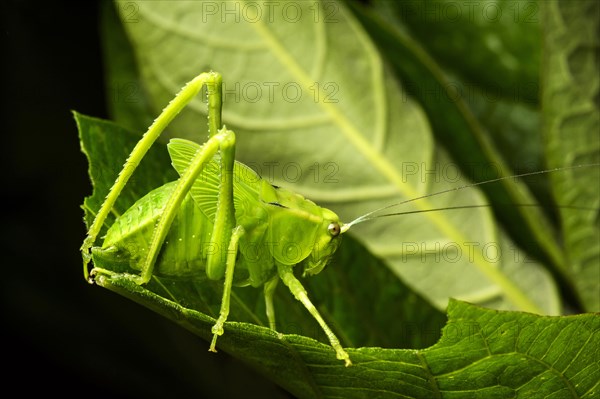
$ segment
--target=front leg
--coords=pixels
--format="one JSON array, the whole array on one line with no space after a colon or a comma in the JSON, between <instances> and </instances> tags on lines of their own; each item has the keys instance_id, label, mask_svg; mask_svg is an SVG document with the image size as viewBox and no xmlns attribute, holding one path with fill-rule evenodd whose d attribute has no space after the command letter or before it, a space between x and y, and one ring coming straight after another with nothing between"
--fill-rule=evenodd
<instances>
[{"instance_id":1,"label":"front leg","mask_svg":"<svg viewBox=\"0 0 600 399\"><path fill-rule=\"evenodd\" d=\"M278 273L283 282L290 290L297 300L299 300L317 321L327 336L332 346L336 353L337 359L344 360L346 368L352 364L349 356L345 350L342 347L339 340L326 323L316 308L309 299L306 291L298 279L297 280L293 273L293 266L277 263Z\"/></svg>"}]
</instances>

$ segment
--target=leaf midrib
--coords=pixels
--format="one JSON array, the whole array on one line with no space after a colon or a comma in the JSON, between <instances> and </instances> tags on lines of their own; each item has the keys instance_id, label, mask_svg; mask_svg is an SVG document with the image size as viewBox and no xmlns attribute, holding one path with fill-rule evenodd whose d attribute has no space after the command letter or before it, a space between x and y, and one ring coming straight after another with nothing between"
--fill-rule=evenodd
<instances>
[{"instance_id":1,"label":"leaf midrib","mask_svg":"<svg viewBox=\"0 0 600 399\"><path fill-rule=\"evenodd\" d=\"M361 134L333 103L318 102L325 112L330 115L333 123L337 125L345 136L364 157L384 176L396 187L401 194L407 198L417 198L419 194L416 189L404 182L402 178L396 171L391 162L368 141ZM497 269L492 266L482 255L474 251L474 263L480 271L496 284L502 287L504 292L509 300L522 309L539 313L544 312L534 303L513 283ZM275 57L280 61L305 89L309 90L312 81L308 75L297 63L265 25L260 18L256 18L257 22L252 25L259 34L267 43ZM464 244L469 241L457 230L450 223L447 218L430 212L424 214L429 220L464 249L469 250ZM381 73L378 74L380 84L373 87L376 103L383 103L383 77ZM422 210L427 210L433 207L426 198L414 203L416 207ZM372 46L366 45L371 60L380 60ZM351 27L356 28L356 22L347 14L346 17ZM364 41L360 29L354 29L356 34ZM373 67L378 71L382 71L381 63ZM381 114L378 114L378 120L384 119ZM381 110L381 107L376 106L376 110ZM325 96L326 92L319 95Z\"/></svg>"},{"instance_id":2,"label":"leaf midrib","mask_svg":"<svg viewBox=\"0 0 600 399\"><path fill-rule=\"evenodd\" d=\"M391 163L373 143L369 142L335 105L336 103L318 102L325 114L329 116L332 124L336 125L356 150L366 158L377 171L389 181L404 198L414 198L421 196L419 192L403 180ZM344 17L363 43L371 61L374 63L372 80L378 83L372 87L375 100L376 120L376 144L383 144L386 133L385 118L386 113L383 77L383 68L378 54L375 49L357 26L357 22L353 20L351 15L345 13ZM313 82L307 72L301 67L260 18L255 15L247 15L248 19L255 21L252 26L267 44L266 46L305 90L309 91ZM506 297L520 309L542 314L544 312L533 302L510 280L484 258L482 254L474 250L473 257L473 264L491 281L501 287ZM442 214L429 212L422 214L444 234L452 239L468 254L470 250L465 244L470 241L451 224ZM427 199L414 202L415 207L421 210L427 210L433 207ZM319 98L325 98L327 94L319 87ZM156 24L160 19L150 17L150 22ZM256 11L253 7L247 7L250 14ZM165 24L166 28L170 28L173 24ZM152 14L145 9L145 15ZM340 5L339 11L344 7Z\"/></svg>"}]
</instances>

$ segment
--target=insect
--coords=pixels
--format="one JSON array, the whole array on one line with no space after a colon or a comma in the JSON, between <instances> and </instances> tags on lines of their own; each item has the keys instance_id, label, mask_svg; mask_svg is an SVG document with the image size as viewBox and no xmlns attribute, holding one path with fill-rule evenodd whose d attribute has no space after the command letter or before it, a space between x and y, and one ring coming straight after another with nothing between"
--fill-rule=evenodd
<instances>
[{"instance_id":1,"label":"insect","mask_svg":"<svg viewBox=\"0 0 600 399\"><path fill-rule=\"evenodd\" d=\"M128 259L130 267L140 273L126 276L138 284L147 284L154 275L189 277L205 274L208 279L224 282L219 316L211 330L213 336L209 350L216 351L217 338L224 333L224 324L228 317L233 284L263 287L269 327L276 329L273 295L280 279L321 326L338 358L348 366L353 363L336 336L312 303L300 281L294 275L294 268L300 267L304 275L315 275L321 272L340 245L342 236L353 225L372 218L373 211L345 225L334 212L284 188L274 186L262 179L250 168L235 161L235 133L221 125L221 94L222 78L217 72L201 73L186 85L165 108L133 150L92 223L81 249L84 260L84 277L89 278L88 265L94 252L114 252ZM168 144L169 154L180 179L155 189L139 200L115 221L108 231L100 248L94 246L102 226L127 182L153 143L172 120L203 87L207 87L209 138L202 146L186 140L174 139ZM93 273L112 273L96 266Z\"/></svg>"},{"instance_id":2,"label":"insect","mask_svg":"<svg viewBox=\"0 0 600 399\"><path fill-rule=\"evenodd\" d=\"M216 351L216 339L224 333L223 326L228 316L231 291L236 268L247 271L247 284L257 287L263 286L269 326L274 329L276 325L273 307L273 294L278 281L282 280L296 299L300 301L322 327L336 353L337 358L344 361L346 366L351 365L350 357L310 300L304 288L293 272L295 266L300 265L305 275L319 274L340 244L341 235L346 229L335 213L283 188L276 187L261 179L249 168L235 161L235 133L221 126L221 94L222 78L217 72L201 73L187 84L163 111L135 147L96 216L81 248L84 259L84 275L88 278L88 264L91 259L91 250L106 218L126 183L152 144L168 124L206 84L208 95L209 140L202 146L185 140L172 140L168 146L172 161L181 176L177 181L160 187L141 199L116 221L109 230L102 246L103 250L122 252L131 258L131 268L141 271L139 275L129 277L138 284L147 284L154 273L175 276L183 276L204 273L211 280L225 280L219 317L212 329L213 337L209 350ZM179 237L180 229L171 229L172 223L183 223L184 219L194 233L194 240L188 236ZM218 173L205 173L206 179L199 179L202 171L218 169ZM209 243L213 250L203 252L203 245L193 243ZM95 267L94 273L108 272ZM182 247L186 255L181 259Z\"/></svg>"}]
</instances>

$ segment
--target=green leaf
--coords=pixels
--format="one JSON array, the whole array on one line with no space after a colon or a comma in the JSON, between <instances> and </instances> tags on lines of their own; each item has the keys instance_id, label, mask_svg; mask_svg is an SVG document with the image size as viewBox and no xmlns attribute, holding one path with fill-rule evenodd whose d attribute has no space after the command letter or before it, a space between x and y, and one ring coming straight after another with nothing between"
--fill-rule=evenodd
<instances>
[{"instance_id":1,"label":"green leaf","mask_svg":"<svg viewBox=\"0 0 600 399\"><path fill-rule=\"evenodd\" d=\"M548 268L558 277L559 281L568 281L569 277L564 262L564 254L559 250L550 225L538 207L533 206L523 207L506 204L536 204L535 200L523 184L513 179L505 179L512 173L492 141L487 128L478 119L472 107L482 108L480 94L470 91L465 95L467 88L462 82L450 77L422 47L402 30L400 24L387 21L393 13L382 10L371 10L352 4L355 12L393 66L396 73L407 85L407 90L417 98L431 117L431 122L436 138L453 156L462 171L472 179L479 182L500 177L506 178L494 184L484 184L481 188L495 207L498 222L510 232L519 245L524 246L532 256L543 261ZM490 116L485 108L479 112L489 122ZM393 8L397 3L383 2ZM566 283L564 289L568 290L570 285ZM531 161L528 157L526 163Z\"/></svg>"},{"instance_id":2,"label":"green leaf","mask_svg":"<svg viewBox=\"0 0 600 399\"><path fill-rule=\"evenodd\" d=\"M133 44L145 89L157 114L185 82L201 71L213 69L224 75L224 123L237 133L237 159L249 165L274 184L286 186L335 211L346 221L390 203L465 184L452 161L433 145L427 121L422 111L404 92L388 71L366 34L348 11L339 3L294 3L302 16L296 20L276 9L261 8L263 19L255 18L256 7L243 2L231 7L243 7L245 14L226 16L213 2L136 2L136 23L123 23ZM559 312L556 291L548 274L536 263L528 263L528 268L518 268L527 259L495 225L488 210L435 212L401 218L388 218L356 226L354 234L375 254L383 258L392 271L443 310L450 296L498 307L531 309L538 312L555 313ZM205 112L205 106L199 98L173 123L172 135L203 141L198 121ZM474 190L464 190L451 195L435 197L406 206L402 210L410 210L482 203L482 197ZM516 270L528 276L515 276Z\"/></svg>"},{"instance_id":3,"label":"green leaf","mask_svg":"<svg viewBox=\"0 0 600 399\"><path fill-rule=\"evenodd\" d=\"M578 1L574 2L549 1L543 2L544 18L543 108L544 132L546 140L546 149L549 166L600 163L600 115L599 110L600 86L598 54L600 43L598 34L600 5L597 1ZM570 172L553 176L553 192L557 203L569 205L586 203L591 209L585 211L563 208L560 212L566 250L568 258L569 271L573 274L578 293L587 311L600 311L600 303L600 218L598 208L600 204L600 168L583 172L576 169Z\"/></svg>"},{"instance_id":4,"label":"green leaf","mask_svg":"<svg viewBox=\"0 0 600 399\"><path fill-rule=\"evenodd\" d=\"M533 103L538 103L539 70L541 54L539 21L540 17L539 3L535 1L491 0L458 3L452 0L419 0L407 2L396 2L382 1L377 3L388 6L406 23L414 37L448 69L454 69L462 78L481 87L496 100L500 96L512 101L518 100Z\"/></svg>"},{"instance_id":5,"label":"green leaf","mask_svg":"<svg viewBox=\"0 0 600 399\"><path fill-rule=\"evenodd\" d=\"M539 82L538 73L539 43L538 6L536 2L488 1L473 3L459 3L442 0L428 2L376 2L372 12L365 8L354 6L355 11L409 90L423 105L431 119L434 135L451 153L464 172L473 180L480 182L500 176L538 171L544 168L539 127L539 111L535 108ZM534 203L533 197L512 179L480 187L494 206L498 219L517 242L535 257L547 263L559 279L568 279L563 255L558 251L551 227L539 209L506 206L507 203ZM542 206L548 210L551 205L546 179L524 179ZM418 40L411 38L408 29Z\"/></svg>"},{"instance_id":6,"label":"green leaf","mask_svg":"<svg viewBox=\"0 0 600 399\"><path fill-rule=\"evenodd\" d=\"M449 319L439 343L425 350L407 350L372 348L349 349L349 353L355 365L346 368L335 357L331 348L308 338L296 335L279 336L269 329L242 323L230 322L226 324L226 332L219 340L219 347L236 356L268 376L299 398L363 398L367 397L388 398L455 398L564 397L593 398L599 392L600 368L596 360L600 354L600 317L591 314L567 317L543 317L522 313L487 310L452 300L448 312ZM171 319L208 341L214 319L167 300L119 276L98 276L97 283L142 304Z\"/></svg>"},{"instance_id":7,"label":"green leaf","mask_svg":"<svg viewBox=\"0 0 600 399\"><path fill-rule=\"evenodd\" d=\"M537 2L499 1L486 1L474 3L458 3L446 0L403 2L375 1L373 8L386 23L398 28L396 43L379 40L379 32L372 35L395 66L395 70L431 115L438 116L433 119L434 135L443 142L448 130L453 136L471 133L476 138L482 134L489 139L515 174L538 171L545 168L542 156L542 144L540 136L538 103L540 42L539 9ZM453 146L451 141L445 145L466 170L474 160L467 145ZM536 198L546 207L550 206L548 184L543 184L538 180L525 179ZM508 211L501 211L511 235L520 241L523 229L511 229L513 218ZM502 196L484 189L493 203L502 203ZM495 153L487 154L489 165L495 165ZM470 176L474 180L481 181L487 177ZM408 39L405 30L413 35L414 42ZM356 11L363 15L364 9L356 7ZM481 126L471 122L476 117ZM535 217L524 221L530 224Z\"/></svg>"},{"instance_id":8,"label":"green leaf","mask_svg":"<svg viewBox=\"0 0 600 399\"><path fill-rule=\"evenodd\" d=\"M592 314L566 317L542 317L521 313L484 310L452 301L448 310L449 321L438 344L424 351L423 356L437 383L443 397L468 397L479 398L502 397L582 397L591 398L598 394L599 387L600 367L596 361L600 352L600 316Z\"/></svg>"}]
</instances>

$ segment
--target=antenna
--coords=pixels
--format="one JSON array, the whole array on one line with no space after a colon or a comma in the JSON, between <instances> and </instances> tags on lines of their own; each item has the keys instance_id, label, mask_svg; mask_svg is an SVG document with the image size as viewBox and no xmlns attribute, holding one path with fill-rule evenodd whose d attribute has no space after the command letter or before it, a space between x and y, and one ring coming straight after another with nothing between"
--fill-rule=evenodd
<instances>
[{"instance_id":1,"label":"antenna","mask_svg":"<svg viewBox=\"0 0 600 399\"><path fill-rule=\"evenodd\" d=\"M375 216L370 216L376 213L394 207L419 200L426 198L461 190L508 179L526 177L554 172L594 166L600 166L600 163L584 164L556 168L501 177L481 182L478 182L436 192L410 199L391 204L377 209L360 216L348 223L342 226L341 230L342 234L349 230L351 226L366 221L382 217L403 215L417 213L421 213L437 211L470 208L489 207L492 205L470 205L441 208L393 213ZM532 206L539 206L539 204L511 204L507 206L521 206L525 207ZM592 208L570 206L559 206L563 208L582 209L596 209Z\"/></svg>"}]
</instances>

